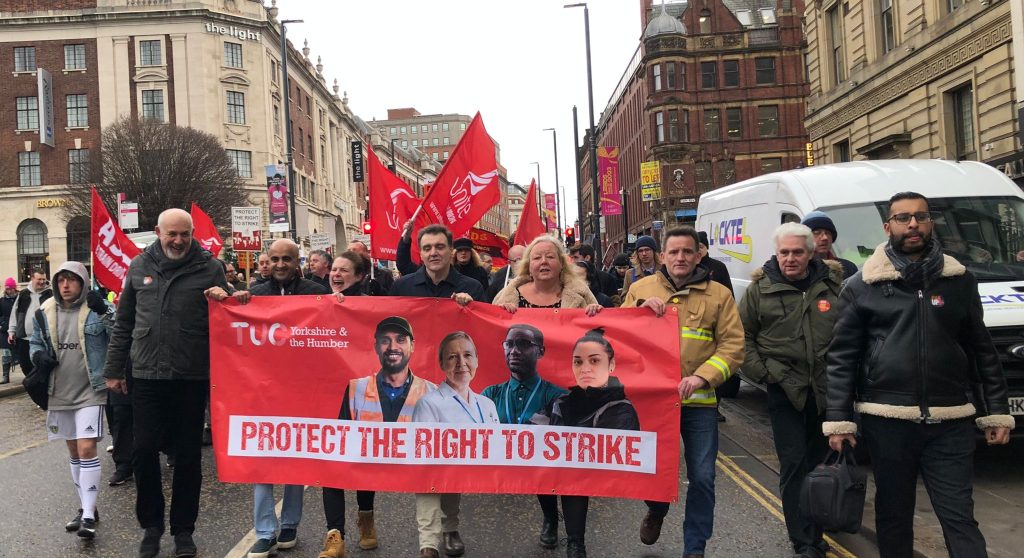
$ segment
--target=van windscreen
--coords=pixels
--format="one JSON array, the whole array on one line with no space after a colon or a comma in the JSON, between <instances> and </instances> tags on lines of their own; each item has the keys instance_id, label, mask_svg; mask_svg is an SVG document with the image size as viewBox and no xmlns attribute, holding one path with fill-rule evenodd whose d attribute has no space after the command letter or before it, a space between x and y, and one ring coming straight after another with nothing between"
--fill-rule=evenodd
<instances>
[{"instance_id":1,"label":"van windscreen","mask_svg":"<svg viewBox=\"0 0 1024 558\"><path fill-rule=\"evenodd\" d=\"M929 199L929 206L933 216L933 237L942 243L944 252L960 261L982 282L992 282L1024 280L1024 199L1008 196L1004 197L970 197ZM888 240L883 228L888 202L820 209L833 220L838 232L832 251L839 257L851 260L860 268L878 245Z\"/></svg>"}]
</instances>

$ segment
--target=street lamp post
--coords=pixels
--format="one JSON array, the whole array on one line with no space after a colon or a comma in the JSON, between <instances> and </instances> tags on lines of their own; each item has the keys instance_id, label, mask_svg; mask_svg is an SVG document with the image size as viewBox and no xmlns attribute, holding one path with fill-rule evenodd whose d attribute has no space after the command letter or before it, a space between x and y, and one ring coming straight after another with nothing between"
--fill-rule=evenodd
<instances>
[{"instance_id":1,"label":"street lamp post","mask_svg":"<svg viewBox=\"0 0 1024 558\"><path fill-rule=\"evenodd\" d=\"M583 235L584 215L582 197L582 188L580 172L579 142L578 131L578 121L577 108L574 104L572 111L573 115L573 123L574 139L573 146L575 166L576 183L577 205L578 214L577 221L580 229L577 233L577 238L582 239Z\"/></svg>"},{"instance_id":2,"label":"street lamp post","mask_svg":"<svg viewBox=\"0 0 1024 558\"><path fill-rule=\"evenodd\" d=\"M531 162L532 165L536 165L536 200L538 209L538 213L541 217L545 227L547 231L547 224L546 217L544 213L543 197L542 192L541 185L540 166L540 162Z\"/></svg>"},{"instance_id":3,"label":"street lamp post","mask_svg":"<svg viewBox=\"0 0 1024 558\"><path fill-rule=\"evenodd\" d=\"M562 219L560 195L560 191L558 171L557 140L557 132L555 128L545 128L544 131L551 131L553 134L553 144L556 188L556 227L561 237L562 225Z\"/></svg>"},{"instance_id":4,"label":"street lamp post","mask_svg":"<svg viewBox=\"0 0 1024 558\"><path fill-rule=\"evenodd\" d=\"M286 126L286 159L289 187L288 192L291 229L293 242L298 243L298 230L296 219L295 182L295 174L293 164L293 153L292 126L290 116L290 89L288 69L288 58L286 34L286 24L295 23L303 23L303 20L280 20L280 46L282 74L282 81L284 92L284 115Z\"/></svg>"},{"instance_id":5,"label":"street lamp post","mask_svg":"<svg viewBox=\"0 0 1024 558\"><path fill-rule=\"evenodd\" d=\"M584 7L586 56L589 109L589 163L592 179L593 201L595 225L594 229L596 233L594 241L595 257L595 262L598 266L603 265L600 220L601 215L600 208L600 198L598 194L598 170L596 156L596 131L594 116L594 109L591 56L589 21L589 9L586 3L564 4L564 8Z\"/></svg>"},{"instance_id":6,"label":"street lamp post","mask_svg":"<svg viewBox=\"0 0 1024 558\"><path fill-rule=\"evenodd\" d=\"M395 144L396 138L390 138L390 148L391 162L390 169L392 173L397 175L397 165L395 157Z\"/></svg>"}]
</instances>

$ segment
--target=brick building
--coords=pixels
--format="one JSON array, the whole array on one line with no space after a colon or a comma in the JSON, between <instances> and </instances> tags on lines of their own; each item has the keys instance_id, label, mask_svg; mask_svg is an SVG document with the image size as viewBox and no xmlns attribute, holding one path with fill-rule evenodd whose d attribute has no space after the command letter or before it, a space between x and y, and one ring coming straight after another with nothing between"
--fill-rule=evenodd
<instances>
[{"instance_id":1,"label":"brick building","mask_svg":"<svg viewBox=\"0 0 1024 558\"><path fill-rule=\"evenodd\" d=\"M131 0L0 0L0 107L0 214L0 276L16 276L23 281L25 268L72 259L89 261L88 216L66 220L60 208L66 200L66 186L88 167L88 158L98 154L101 129L125 116L153 119L206 131L219 138L245 182L251 205L267 206L264 166L285 161L284 101L290 103L294 154L297 227L300 239L314 232L326 232L341 246L360 229L366 189L352 181L350 142L369 139L366 127L351 111L337 84L328 87L319 57L312 61L309 48L289 48L289 92L282 88L278 10L255 0L165 0L142 2ZM52 147L38 130L53 106ZM51 104L38 82L45 70L52 78Z\"/></svg>"},{"instance_id":2,"label":"brick building","mask_svg":"<svg viewBox=\"0 0 1024 558\"><path fill-rule=\"evenodd\" d=\"M625 194L626 215L606 217L603 232L604 258L609 260L625 247L626 234L649 234L658 227L694 221L699 194L764 173L795 168L805 163L806 134L803 123L807 82L804 69L801 18L803 6L801 0L696 0L654 6L651 0L640 0L644 35L597 124L597 145L620 147L619 185ZM592 236L595 225L588 149L580 148L583 211L590 217L581 219L583 241ZM640 185L640 163L660 161L662 199L643 202Z\"/></svg>"}]
</instances>

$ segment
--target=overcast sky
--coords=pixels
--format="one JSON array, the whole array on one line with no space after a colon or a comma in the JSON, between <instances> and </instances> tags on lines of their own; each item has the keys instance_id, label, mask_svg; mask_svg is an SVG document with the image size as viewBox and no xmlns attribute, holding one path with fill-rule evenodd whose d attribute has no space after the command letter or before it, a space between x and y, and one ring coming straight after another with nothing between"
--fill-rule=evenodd
<instances>
[{"instance_id":1,"label":"overcast sky","mask_svg":"<svg viewBox=\"0 0 1024 558\"><path fill-rule=\"evenodd\" d=\"M570 224L577 217L571 106L578 106L581 138L588 122L583 8L562 8L574 0L380 0L374 1L278 0L280 19L303 19L306 23L289 25L288 38L301 50L304 39L308 39L313 62L321 55L328 86L336 78L342 91L347 91L351 109L365 121L386 119L388 108L415 107L421 114L452 113L471 115L480 110L489 133L498 141L510 181L528 185L535 172L534 160L540 163L542 190L552 194L555 189L552 136L542 128L556 127L558 136L559 178L563 194L563 221ZM640 0L589 0L595 119L599 117L640 40Z\"/></svg>"}]
</instances>

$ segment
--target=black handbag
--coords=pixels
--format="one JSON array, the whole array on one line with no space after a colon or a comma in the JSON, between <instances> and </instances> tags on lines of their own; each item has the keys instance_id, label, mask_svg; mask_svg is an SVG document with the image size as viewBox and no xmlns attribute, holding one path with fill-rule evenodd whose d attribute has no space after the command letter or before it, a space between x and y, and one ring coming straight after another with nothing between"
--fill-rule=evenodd
<instances>
[{"instance_id":1,"label":"black handbag","mask_svg":"<svg viewBox=\"0 0 1024 558\"><path fill-rule=\"evenodd\" d=\"M825 531L838 532L857 533L861 527L867 487L867 472L857 469L852 448L844 444L842 452L831 451L823 463L819 465L805 477L801 486L800 503L801 511L805 519L819 526Z\"/></svg>"},{"instance_id":2,"label":"black handbag","mask_svg":"<svg viewBox=\"0 0 1024 558\"><path fill-rule=\"evenodd\" d=\"M48 410L48 401L49 381L52 371L57 367L58 363L48 331L43 330L41 334L44 342L44 349L36 353L33 357L33 369L25 375L22 384L32 401L44 410ZM41 319L37 323L45 324L45 320ZM37 314L42 315L41 311L37 310Z\"/></svg>"}]
</instances>

